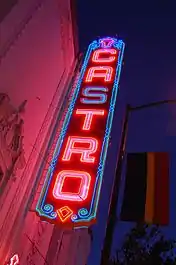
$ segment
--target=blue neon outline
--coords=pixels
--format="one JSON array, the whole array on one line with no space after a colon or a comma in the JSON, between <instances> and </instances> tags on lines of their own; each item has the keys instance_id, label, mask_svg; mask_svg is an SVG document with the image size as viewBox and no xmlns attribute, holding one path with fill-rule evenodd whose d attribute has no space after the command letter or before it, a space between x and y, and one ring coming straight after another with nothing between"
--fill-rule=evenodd
<instances>
[{"instance_id":1,"label":"blue neon outline","mask_svg":"<svg viewBox=\"0 0 176 265\"><path fill-rule=\"evenodd\" d=\"M99 166L97 172L96 181L90 208L88 215L83 218L74 220L75 223L83 222L87 222L95 218L97 211L98 204L100 196L100 191L101 189L103 176L109 141L112 125L114 110L118 91L118 87L120 76L125 45L122 40L117 41L116 39L112 38L115 42L111 45L119 50L119 54L118 61L116 69L116 73L114 81L109 109L109 112L107 120L105 133L100 158ZM40 216L44 216L50 219L56 219L45 213L43 208L47 193L53 174L54 169L58 158L63 141L68 127L69 123L80 89L86 68L92 51L100 47L102 38L98 40L100 41L95 41L90 44L87 52L82 66L81 71L77 85L72 97L71 103L68 109L65 120L63 124L60 136L58 139L52 160L51 165L48 170L44 185L39 200L37 204L36 209ZM98 192L97 201L95 198Z\"/></svg>"}]
</instances>

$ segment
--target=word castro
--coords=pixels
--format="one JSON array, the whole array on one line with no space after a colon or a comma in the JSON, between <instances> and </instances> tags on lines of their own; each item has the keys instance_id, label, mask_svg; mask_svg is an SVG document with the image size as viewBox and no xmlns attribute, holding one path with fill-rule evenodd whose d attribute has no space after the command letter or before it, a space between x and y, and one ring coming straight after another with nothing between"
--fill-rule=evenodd
<instances>
[{"instance_id":1,"label":"word castro","mask_svg":"<svg viewBox=\"0 0 176 265\"><path fill-rule=\"evenodd\" d=\"M52 163L53 166L49 169L48 177L39 200L36 210L39 215L50 222L74 227L89 226L96 220L97 211L103 175L112 123L114 110L118 89L118 84L120 73L124 47L123 42L110 38L104 38L90 44L81 71L80 78L67 113L65 120Z\"/></svg>"}]
</instances>

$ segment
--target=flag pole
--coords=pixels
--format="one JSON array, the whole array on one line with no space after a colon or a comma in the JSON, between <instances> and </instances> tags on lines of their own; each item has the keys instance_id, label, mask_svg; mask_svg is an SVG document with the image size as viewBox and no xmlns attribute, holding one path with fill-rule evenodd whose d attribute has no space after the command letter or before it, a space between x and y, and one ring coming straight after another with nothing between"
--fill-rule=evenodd
<instances>
[{"instance_id":1,"label":"flag pole","mask_svg":"<svg viewBox=\"0 0 176 265\"><path fill-rule=\"evenodd\" d=\"M105 236L104 241L103 249L101 255L101 261L100 265L108 265L108 262L110 257L111 247L113 239L113 235L116 223L116 208L118 201L118 197L120 185L120 181L122 170L123 161L125 149L126 141L128 126L128 122L130 110L130 105L127 105L126 108L125 113L122 130L119 151L118 160L116 166L116 174L115 176L111 194L109 210Z\"/></svg>"},{"instance_id":2,"label":"flag pole","mask_svg":"<svg viewBox=\"0 0 176 265\"><path fill-rule=\"evenodd\" d=\"M153 107L162 105L167 104L176 104L176 99L173 99L169 100L164 100L141 105L134 107L133 107L128 104L126 107L121 136L120 145L117 163L116 166L116 172L112 189L109 208L105 235L103 247L101 254L101 260L100 265L108 265L109 259L110 259L111 249L113 239L113 235L117 221L116 218L116 211L118 202L118 198L121 180L122 169L124 156L125 152L126 142L128 127L129 115L131 111L135 111Z\"/></svg>"}]
</instances>

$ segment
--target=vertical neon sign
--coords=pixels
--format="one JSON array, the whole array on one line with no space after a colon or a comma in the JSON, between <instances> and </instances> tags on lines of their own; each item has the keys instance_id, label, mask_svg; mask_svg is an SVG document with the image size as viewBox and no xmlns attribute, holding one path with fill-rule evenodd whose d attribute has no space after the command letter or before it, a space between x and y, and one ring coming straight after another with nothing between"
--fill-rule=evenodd
<instances>
[{"instance_id":1,"label":"vertical neon sign","mask_svg":"<svg viewBox=\"0 0 176 265\"><path fill-rule=\"evenodd\" d=\"M103 38L90 44L82 66L81 73L70 105L61 132L50 167L47 174L45 183L36 208L38 215L43 219L55 224L60 224L73 227L90 226L96 219L97 211L101 188L103 175L107 153L113 118L123 57L124 47L124 43L120 40L112 38Z\"/></svg>"}]
</instances>

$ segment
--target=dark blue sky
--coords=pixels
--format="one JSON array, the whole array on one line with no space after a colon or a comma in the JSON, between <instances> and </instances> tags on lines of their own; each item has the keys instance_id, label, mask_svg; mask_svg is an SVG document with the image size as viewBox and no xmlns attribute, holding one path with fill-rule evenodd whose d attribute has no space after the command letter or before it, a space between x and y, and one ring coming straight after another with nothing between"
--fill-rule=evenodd
<instances>
[{"instance_id":1,"label":"dark blue sky","mask_svg":"<svg viewBox=\"0 0 176 265\"><path fill-rule=\"evenodd\" d=\"M99 211L98 223L93 227L94 239L92 250L90 256L88 265L99 265L100 251L103 239L108 206L108 198L114 174L114 167L120 138L121 124L123 117L125 104L129 103L134 106L164 99L176 99L176 2L167 0L159 1L151 1L88 0L86 1L78 0L78 19L80 50L84 52L91 41L99 37L110 36L115 36L123 40L126 45L124 60L120 83L120 91L117 102L115 123L113 125L113 145L109 153L103 186ZM171 189L170 196L170 226L164 230L167 236L176 238L176 193L174 192L176 183L176 157L175 153L176 145L176 105L167 105L156 108L149 109L138 112L132 113L130 119L127 146L127 151L135 152L152 151L167 151L171 152L171 178L170 185ZM129 228L130 224L120 222L117 226L114 238L113 252L120 243L124 235Z\"/></svg>"}]
</instances>

